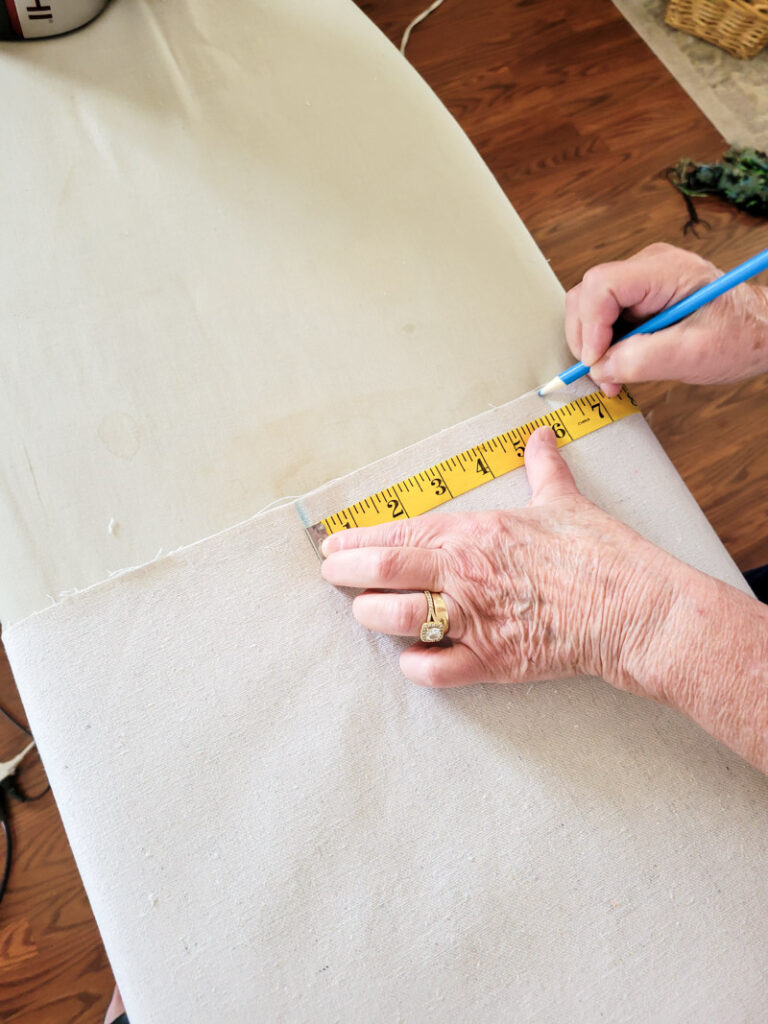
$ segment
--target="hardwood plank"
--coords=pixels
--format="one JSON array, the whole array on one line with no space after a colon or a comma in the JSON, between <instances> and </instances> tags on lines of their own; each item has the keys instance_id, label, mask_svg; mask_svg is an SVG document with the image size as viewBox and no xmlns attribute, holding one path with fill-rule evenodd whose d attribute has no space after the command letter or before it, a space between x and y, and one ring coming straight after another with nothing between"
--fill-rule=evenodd
<instances>
[{"instance_id":1,"label":"hardwood plank","mask_svg":"<svg viewBox=\"0 0 768 1024\"><path fill-rule=\"evenodd\" d=\"M607 0L502 0L449 0L412 35L408 55L478 147L566 288L596 261L623 258L654 240L683 244L727 268L768 244L768 226L722 206L706 209L713 229L697 238L682 236L685 208L662 175L681 155L710 160L720 155L725 142ZM6 1024L99 1024L112 987L109 966L51 797L37 804L11 807L18 854L8 894L0 909L0 1019ZM667 383L640 385L634 388L653 428L734 558L743 568L768 561L765 510L768 506L768 381L764 378L730 387L701 389ZM397 44L406 23L425 6L425 0L366 0L360 5ZM0 704L22 713L7 662L0 656ZM19 736L0 722L0 760L19 749ZM23 777L31 786L42 781L39 767L29 766Z\"/></svg>"}]
</instances>

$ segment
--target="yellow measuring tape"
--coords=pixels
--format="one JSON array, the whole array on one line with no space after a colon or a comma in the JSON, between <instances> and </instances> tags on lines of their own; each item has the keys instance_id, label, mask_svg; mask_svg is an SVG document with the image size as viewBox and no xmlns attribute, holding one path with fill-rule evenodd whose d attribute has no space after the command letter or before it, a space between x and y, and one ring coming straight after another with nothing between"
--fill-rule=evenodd
<instances>
[{"instance_id":1,"label":"yellow measuring tape","mask_svg":"<svg viewBox=\"0 0 768 1024\"><path fill-rule=\"evenodd\" d=\"M306 529L317 551L326 536L347 528L369 526L417 516L429 511L472 489L523 466L526 441L536 428L547 425L553 429L560 447L639 411L635 401L624 387L617 397L611 399L598 391L577 399L539 418L483 442L373 494L327 517Z\"/></svg>"}]
</instances>

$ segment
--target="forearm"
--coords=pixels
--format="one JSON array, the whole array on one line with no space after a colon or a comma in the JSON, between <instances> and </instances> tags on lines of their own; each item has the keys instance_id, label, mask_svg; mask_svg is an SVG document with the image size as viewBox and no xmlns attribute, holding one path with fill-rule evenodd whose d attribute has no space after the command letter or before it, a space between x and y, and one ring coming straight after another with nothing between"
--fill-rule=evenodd
<instances>
[{"instance_id":1,"label":"forearm","mask_svg":"<svg viewBox=\"0 0 768 1024\"><path fill-rule=\"evenodd\" d=\"M730 586L678 563L670 583L665 583L667 614L662 625L649 637L644 652L636 648L631 654L627 668L635 684L631 688L678 709L749 762L768 774L768 606Z\"/></svg>"}]
</instances>

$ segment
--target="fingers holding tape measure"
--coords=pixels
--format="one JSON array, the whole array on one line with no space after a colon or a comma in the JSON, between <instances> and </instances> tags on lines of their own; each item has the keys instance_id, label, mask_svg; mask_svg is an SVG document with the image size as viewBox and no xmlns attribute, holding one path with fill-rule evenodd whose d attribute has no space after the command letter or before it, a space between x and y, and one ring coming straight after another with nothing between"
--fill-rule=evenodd
<instances>
[{"instance_id":1,"label":"fingers holding tape measure","mask_svg":"<svg viewBox=\"0 0 768 1024\"><path fill-rule=\"evenodd\" d=\"M384 522L361 529L343 529L330 535L323 542L320 550L324 559L336 552L366 547L377 547L384 548L402 546L416 546L420 548L439 547L444 530L443 521L431 517L419 516L414 518L404 518L389 522Z\"/></svg>"},{"instance_id":2,"label":"fingers holding tape measure","mask_svg":"<svg viewBox=\"0 0 768 1024\"><path fill-rule=\"evenodd\" d=\"M426 589L437 591L442 589L442 571L438 552L428 548L389 546L385 547L361 545L330 552L322 564L321 571L324 579L336 586L349 587L357 589L416 590L422 591ZM365 530L355 531L363 542L366 534L377 529L373 527Z\"/></svg>"}]
</instances>

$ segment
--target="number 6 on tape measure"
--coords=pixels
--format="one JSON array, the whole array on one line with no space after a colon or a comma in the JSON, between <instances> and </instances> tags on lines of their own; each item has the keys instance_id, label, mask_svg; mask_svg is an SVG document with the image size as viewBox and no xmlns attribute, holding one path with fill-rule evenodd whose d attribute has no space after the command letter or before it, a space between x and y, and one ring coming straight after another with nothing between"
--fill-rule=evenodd
<instances>
[{"instance_id":1,"label":"number 6 on tape measure","mask_svg":"<svg viewBox=\"0 0 768 1024\"><path fill-rule=\"evenodd\" d=\"M610 398L597 391L566 404L540 418L511 429L371 495L327 517L307 528L308 535L317 552L326 536L344 529L374 525L417 516L433 509L457 496L522 466L527 439L539 426L550 425L560 447L639 411L636 402L623 387L618 396Z\"/></svg>"}]
</instances>

